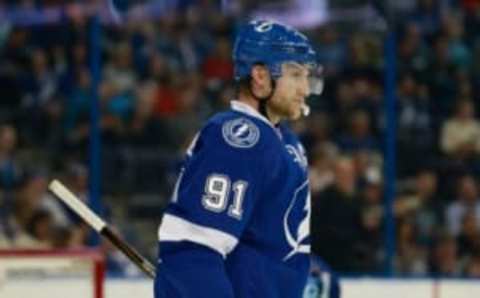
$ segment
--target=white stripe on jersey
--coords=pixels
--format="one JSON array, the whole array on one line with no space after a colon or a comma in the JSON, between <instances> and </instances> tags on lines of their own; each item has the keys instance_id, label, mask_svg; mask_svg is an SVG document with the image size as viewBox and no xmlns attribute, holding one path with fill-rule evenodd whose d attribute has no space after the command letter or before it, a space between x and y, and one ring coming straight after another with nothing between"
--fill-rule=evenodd
<instances>
[{"instance_id":1,"label":"white stripe on jersey","mask_svg":"<svg viewBox=\"0 0 480 298\"><path fill-rule=\"evenodd\" d=\"M181 241L188 241L202 245L210 248L221 254L224 259L226 255L231 252L238 243L238 239L229 234L216 229L203 226L196 224L176 216L166 213L163 217L161 224L158 231L158 236L160 241L172 241L176 242Z\"/></svg>"}]
</instances>

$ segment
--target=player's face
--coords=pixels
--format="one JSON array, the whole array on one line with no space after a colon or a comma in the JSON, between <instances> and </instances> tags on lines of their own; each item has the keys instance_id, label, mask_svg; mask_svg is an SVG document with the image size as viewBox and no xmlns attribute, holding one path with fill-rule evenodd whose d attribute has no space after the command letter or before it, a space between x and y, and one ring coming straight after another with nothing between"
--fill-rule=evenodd
<instances>
[{"instance_id":1,"label":"player's face","mask_svg":"<svg viewBox=\"0 0 480 298\"><path fill-rule=\"evenodd\" d=\"M296 120L302 115L302 109L305 104L305 99L309 94L309 71L308 67L297 63L286 63L282 65L282 76L278 78L275 92L268 104L269 109L279 117L283 119Z\"/></svg>"}]
</instances>

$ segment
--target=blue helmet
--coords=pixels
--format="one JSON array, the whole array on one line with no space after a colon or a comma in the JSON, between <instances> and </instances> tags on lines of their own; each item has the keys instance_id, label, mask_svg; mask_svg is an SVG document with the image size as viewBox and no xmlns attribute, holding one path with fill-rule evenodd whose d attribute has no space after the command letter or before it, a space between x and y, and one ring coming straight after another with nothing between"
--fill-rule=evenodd
<instances>
[{"instance_id":1,"label":"blue helmet","mask_svg":"<svg viewBox=\"0 0 480 298\"><path fill-rule=\"evenodd\" d=\"M235 79L239 80L250 75L252 67L257 63L262 63L267 67L273 77L279 77L281 74L281 64L287 62L295 62L303 64L316 64L316 54L307 37L303 34L291 27L276 22L263 20L254 20L241 28L236 39L233 52L233 57L235 72Z\"/></svg>"}]
</instances>

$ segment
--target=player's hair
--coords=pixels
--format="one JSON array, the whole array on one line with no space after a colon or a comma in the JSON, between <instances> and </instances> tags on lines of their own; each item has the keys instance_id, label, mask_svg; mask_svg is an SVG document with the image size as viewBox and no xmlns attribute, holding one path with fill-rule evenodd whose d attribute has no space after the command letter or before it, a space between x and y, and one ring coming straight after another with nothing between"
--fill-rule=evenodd
<instances>
[{"instance_id":1,"label":"player's hair","mask_svg":"<svg viewBox=\"0 0 480 298\"><path fill-rule=\"evenodd\" d=\"M236 80L235 79L236 94L237 96L241 94L251 94L251 88L250 90L251 85L251 81L252 79L251 75L247 75L245 76L240 78ZM266 67L266 65L264 63L258 62L253 65L255 66L262 66Z\"/></svg>"},{"instance_id":2,"label":"player's hair","mask_svg":"<svg viewBox=\"0 0 480 298\"><path fill-rule=\"evenodd\" d=\"M251 76L247 76L245 77L244 77L235 82L236 94L237 96L241 94L249 94L250 92Z\"/></svg>"}]
</instances>

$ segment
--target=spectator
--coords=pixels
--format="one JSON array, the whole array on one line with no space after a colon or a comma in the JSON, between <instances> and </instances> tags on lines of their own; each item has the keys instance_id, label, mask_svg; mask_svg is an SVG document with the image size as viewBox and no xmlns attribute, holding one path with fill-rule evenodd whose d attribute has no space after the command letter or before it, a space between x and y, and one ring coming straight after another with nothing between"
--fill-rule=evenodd
<instances>
[{"instance_id":1,"label":"spectator","mask_svg":"<svg viewBox=\"0 0 480 298\"><path fill-rule=\"evenodd\" d=\"M383 187L383 182L379 173L375 170L370 170L367 176L362 189L362 206L361 215L362 233L363 258L362 267L364 271L371 272L377 272L381 271L381 264L384 262L382 253L383 251L383 241L384 235L383 230L384 214Z\"/></svg>"},{"instance_id":2,"label":"spectator","mask_svg":"<svg viewBox=\"0 0 480 298\"><path fill-rule=\"evenodd\" d=\"M466 266L465 275L470 278L479 278L480 276L480 252L477 250L473 256L471 257Z\"/></svg>"},{"instance_id":3,"label":"spectator","mask_svg":"<svg viewBox=\"0 0 480 298\"><path fill-rule=\"evenodd\" d=\"M443 224L444 220L442 212L445 208L445 204L438 195L438 178L436 172L428 169L418 171L415 181L416 190L415 191L415 196L419 203L419 208L415 215L416 224L418 225L419 239L421 243L429 245L432 243L436 230Z\"/></svg>"},{"instance_id":4,"label":"spectator","mask_svg":"<svg viewBox=\"0 0 480 298\"><path fill-rule=\"evenodd\" d=\"M471 60L471 55L470 50L464 42L463 39L464 32L463 21L458 14L454 14L450 13L445 15L443 19L443 30L448 40L448 52L450 60L455 67L464 69L469 67Z\"/></svg>"},{"instance_id":5,"label":"spectator","mask_svg":"<svg viewBox=\"0 0 480 298\"><path fill-rule=\"evenodd\" d=\"M137 88L137 99L133 113L127 127L126 138L125 142L137 147L157 147L161 144L163 146L168 148L173 146L171 136L162 123L161 119L154 117L154 109L156 85L154 82L145 82L138 87Z\"/></svg>"},{"instance_id":6,"label":"spectator","mask_svg":"<svg viewBox=\"0 0 480 298\"><path fill-rule=\"evenodd\" d=\"M462 224L460 232L457 238L458 254L460 258L464 258L470 256L474 254L476 250L480 248L480 230L477 225L476 215L471 211L466 213L462 219Z\"/></svg>"},{"instance_id":7,"label":"spectator","mask_svg":"<svg viewBox=\"0 0 480 298\"><path fill-rule=\"evenodd\" d=\"M421 275L426 273L428 269L427 266L427 251L425 248L418 244L417 237L417 230L415 224L407 220L403 220L398 224L397 243L397 248L398 247L395 265L398 273L403 274L408 274Z\"/></svg>"},{"instance_id":8,"label":"spectator","mask_svg":"<svg viewBox=\"0 0 480 298\"><path fill-rule=\"evenodd\" d=\"M319 33L320 37L319 38L318 50L317 52L319 61L325 68L325 75L330 76L337 76L341 71L344 66L346 58L346 50L344 42L341 40L339 35L334 26L327 26L321 29Z\"/></svg>"},{"instance_id":9,"label":"spectator","mask_svg":"<svg viewBox=\"0 0 480 298\"><path fill-rule=\"evenodd\" d=\"M474 117L475 109L474 102L467 100L463 100L457 103L455 114L447 121L445 123L442 128L441 143L442 151L450 157L450 158L464 160L470 158L474 155L480 153L480 124Z\"/></svg>"},{"instance_id":10,"label":"spectator","mask_svg":"<svg viewBox=\"0 0 480 298\"><path fill-rule=\"evenodd\" d=\"M19 180L22 173L21 166L17 158L17 131L15 127L8 124L0 125L0 187L7 191L12 190L15 185Z\"/></svg>"},{"instance_id":11,"label":"spectator","mask_svg":"<svg viewBox=\"0 0 480 298\"><path fill-rule=\"evenodd\" d=\"M357 184L362 187L369 184L376 185L380 185L382 182L382 169L381 171L382 161L381 156L375 153L371 153L370 151L366 150L358 150L352 154L352 159L354 163L355 170L357 174Z\"/></svg>"},{"instance_id":12,"label":"spectator","mask_svg":"<svg viewBox=\"0 0 480 298\"><path fill-rule=\"evenodd\" d=\"M422 38L422 34L418 25L412 22L405 25L405 30L399 45L399 50L398 54L399 58L399 73L412 72L418 74L425 72L428 65L428 51L429 49Z\"/></svg>"},{"instance_id":13,"label":"spectator","mask_svg":"<svg viewBox=\"0 0 480 298\"><path fill-rule=\"evenodd\" d=\"M325 143L329 143L331 139L332 123L331 125L332 120L327 113L323 112L317 112L310 116L308 121L302 122L298 122L303 124L303 133L299 132L302 137L302 143L308 148L314 148L318 144Z\"/></svg>"},{"instance_id":14,"label":"spectator","mask_svg":"<svg viewBox=\"0 0 480 298\"><path fill-rule=\"evenodd\" d=\"M400 163L398 163L399 169L399 176L403 177L414 174L415 169L422 163L429 162L427 156L431 156L435 145L434 114L426 86L418 85L414 77L410 74L406 74L400 80L398 94L398 128L397 132L398 136L397 146Z\"/></svg>"},{"instance_id":15,"label":"spectator","mask_svg":"<svg viewBox=\"0 0 480 298\"><path fill-rule=\"evenodd\" d=\"M371 35L359 33L356 33L350 37L349 44L349 54L348 61L347 65L349 66L345 71L354 74L358 74L372 71L379 66L380 60L380 55L377 54L381 52L380 51L379 41L374 38Z\"/></svg>"},{"instance_id":16,"label":"spectator","mask_svg":"<svg viewBox=\"0 0 480 298\"><path fill-rule=\"evenodd\" d=\"M177 105L179 113L175 118L170 118L166 119L166 122L168 130L171 134L175 135L175 148L182 149L186 149L185 144L186 146L197 132L203 119L207 117L210 110L207 100L202 96L200 91L201 85L200 80L197 75L193 74L189 77L186 77L181 83L178 101Z\"/></svg>"},{"instance_id":17,"label":"spectator","mask_svg":"<svg viewBox=\"0 0 480 298\"><path fill-rule=\"evenodd\" d=\"M132 60L132 51L131 47L128 43L124 42L117 44L113 50L112 59L106 66L104 75L105 79L104 83L111 86L113 95L118 95L128 93L133 91L137 80L137 76L133 69Z\"/></svg>"},{"instance_id":18,"label":"spectator","mask_svg":"<svg viewBox=\"0 0 480 298\"><path fill-rule=\"evenodd\" d=\"M440 10L438 2L433 0L421 0L417 1L418 7L413 16L413 19L420 27L424 36L428 37L434 34L437 30L439 25L440 19Z\"/></svg>"},{"instance_id":19,"label":"spectator","mask_svg":"<svg viewBox=\"0 0 480 298\"><path fill-rule=\"evenodd\" d=\"M430 58L429 65L425 73L425 77L421 78L429 85L431 97L435 99L436 106L440 114L441 119L448 116L454 104L455 95L455 85L452 79L452 66L448 51L448 40L442 35L437 35L432 44L432 51Z\"/></svg>"},{"instance_id":20,"label":"spectator","mask_svg":"<svg viewBox=\"0 0 480 298\"><path fill-rule=\"evenodd\" d=\"M62 68L63 72L61 72L60 81L60 89L63 94L68 94L72 91L70 90L75 87L75 83L78 78L78 72L84 69L88 66L88 53L87 46L85 41L76 41L71 47L67 47L64 59L67 60L63 62L68 64Z\"/></svg>"},{"instance_id":21,"label":"spectator","mask_svg":"<svg viewBox=\"0 0 480 298\"><path fill-rule=\"evenodd\" d=\"M206 58L202 67L202 74L208 91L215 93L219 91L220 87L233 79L233 63L231 59L231 53L230 44L228 39L224 37L221 37L217 39L213 52Z\"/></svg>"},{"instance_id":22,"label":"spectator","mask_svg":"<svg viewBox=\"0 0 480 298\"><path fill-rule=\"evenodd\" d=\"M8 214L5 222L3 226L4 240L4 245L5 245L11 248L45 248L45 244L31 236L28 232L28 228L31 224L34 217L40 209L40 206L46 191L46 182L40 176L31 176L29 177L25 177L19 185L16 191L13 204L12 212Z\"/></svg>"},{"instance_id":23,"label":"spectator","mask_svg":"<svg viewBox=\"0 0 480 298\"><path fill-rule=\"evenodd\" d=\"M470 175L466 175L459 178L457 187L456 198L453 202L449 204L446 210L446 222L448 230L452 235L457 236L460 232L463 219L469 211L473 213L475 218L477 228L480 228L480 201L478 195L478 188L476 179Z\"/></svg>"},{"instance_id":24,"label":"spectator","mask_svg":"<svg viewBox=\"0 0 480 298\"><path fill-rule=\"evenodd\" d=\"M85 125L85 122L89 120L90 105L92 93L91 84L91 79L89 71L84 67L78 69L75 74L75 80L72 87L66 97L64 105L64 133L72 142L76 142L80 139L85 137L86 132L77 130L79 127Z\"/></svg>"},{"instance_id":25,"label":"spectator","mask_svg":"<svg viewBox=\"0 0 480 298\"><path fill-rule=\"evenodd\" d=\"M354 77L351 81L351 87L353 90L355 99L354 110L362 110L368 113L372 120L375 119L371 116L380 114L380 110L381 96L379 93L378 87L373 73L366 75L359 75ZM373 121L371 126L373 131L376 127L377 123Z\"/></svg>"},{"instance_id":26,"label":"spectator","mask_svg":"<svg viewBox=\"0 0 480 298\"><path fill-rule=\"evenodd\" d=\"M49 212L44 210L38 209L40 210L35 211L27 225L26 229L29 235L38 242L38 247L47 248L53 248L53 219Z\"/></svg>"},{"instance_id":27,"label":"spectator","mask_svg":"<svg viewBox=\"0 0 480 298\"><path fill-rule=\"evenodd\" d=\"M358 192L356 185L356 174L352 160L343 156L336 161L334 171L335 179L334 184L312 198L312 222L311 226L312 240L312 252L316 255L322 258L331 265L334 270L341 272L357 272L362 270L360 263L362 250L361 235L361 224L360 201Z\"/></svg>"},{"instance_id":28,"label":"spectator","mask_svg":"<svg viewBox=\"0 0 480 298\"><path fill-rule=\"evenodd\" d=\"M337 143L340 149L344 152L351 153L360 150L374 151L379 151L380 148L377 140L372 133L370 124L370 120L369 115L365 112L361 110L356 110L358 111L353 112L349 120L349 127L348 132L341 135L338 139Z\"/></svg>"},{"instance_id":29,"label":"spectator","mask_svg":"<svg viewBox=\"0 0 480 298\"><path fill-rule=\"evenodd\" d=\"M331 185L334 181L334 174L333 167L336 158L338 154L338 150L334 144L330 143L319 143L313 150L311 156L309 177L310 181L312 195L315 197L318 194L322 192Z\"/></svg>"},{"instance_id":30,"label":"spectator","mask_svg":"<svg viewBox=\"0 0 480 298\"><path fill-rule=\"evenodd\" d=\"M440 236L435 243L433 249L431 257L430 268L430 272L437 276L444 277L458 277L461 275L462 269L459 261L457 257L457 245L455 239L447 234L445 234Z\"/></svg>"},{"instance_id":31,"label":"spectator","mask_svg":"<svg viewBox=\"0 0 480 298\"><path fill-rule=\"evenodd\" d=\"M415 226L417 231L417 236L416 240L423 245L431 245L438 228L444 223L444 213L445 205L438 194L438 177L436 172L431 169L420 169L417 173L414 180L412 190L401 196L396 200L395 207L396 216L400 219L410 218Z\"/></svg>"},{"instance_id":32,"label":"spectator","mask_svg":"<svg viewBox=\"0 0 480 298\"><path fill-rule=\"evenodd\" d=\"M152 64L153 71L157 73L155 77L157 84L155 111L156 116L161 117L173 117L179 113L179 108L178 104L180 96L179 92L175 85L174 74L170 74L165 68L164 62L161 57L156 55L153 59Z\"/></svg>"},{"instance_id":33,"label":"spectator","mask_svg":"<svg viewBox=\"0 0 480 298\"><path fill-rule=\"evenodd\" d=\"M23 88L26 93L22 101L23 107L29 108L40 107L52 99L57 91L58 87L58 75L50 67L47 54L45 50L38 48L33 51L31 65L31 72L26 78L23 84ZM37 110L32 110L30 111L34 112Z\"/></svg>"}]
</instances>

